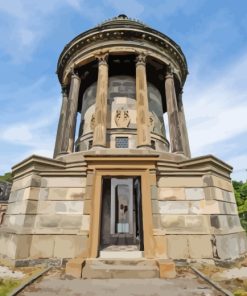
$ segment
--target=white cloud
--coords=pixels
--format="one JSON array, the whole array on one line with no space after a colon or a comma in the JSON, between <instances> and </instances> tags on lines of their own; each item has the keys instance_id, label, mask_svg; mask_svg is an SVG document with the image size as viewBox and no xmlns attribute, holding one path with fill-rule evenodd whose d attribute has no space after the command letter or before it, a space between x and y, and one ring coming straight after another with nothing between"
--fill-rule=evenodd
<instances>
[{"instance_id":1,"label":"white cloud","mask_svg":"<svg viewBox=\"0 0 247 296\"><path fill-rule=\"evenodd\" d=\"M221 141L229 139L247 131L247 85L245 79L245 75L247 64L247 56L246 54L230 65L219 71L206 80L200 82L200 77L193 77L187 83L184 93L184 102L190 141L193 155L197 155L206 153L209 146ZM191 72L193 73L193 68Z\"/></svg>"},{"instance_id":2,"label":"white cloud","mask_svg":"<svg viewBox=\"0 0 247 296\"><path fill-rule=\"evenodd\" d=\"M232 175L232 179L237 180L247 181L247 154L242 154L244 155L239 155L235 157L233 157L227 160L227 161L234 169Z\"/></svg>"}]
</instances>

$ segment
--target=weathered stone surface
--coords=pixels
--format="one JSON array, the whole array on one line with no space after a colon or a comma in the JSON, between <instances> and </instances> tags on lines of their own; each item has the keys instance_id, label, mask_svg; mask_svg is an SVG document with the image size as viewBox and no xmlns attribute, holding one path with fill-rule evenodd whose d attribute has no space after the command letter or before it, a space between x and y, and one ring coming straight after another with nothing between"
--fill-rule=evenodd
<instances>
[{"instance_id":1,"label":"weathered stone surface","mask_svg":"<svg viewBox=\"0 0 247 296\"><path fill-rule=\"evenodd\" d=\"M52 187L59 188L57 187L64 188L78 188L85 187L86 185L86 178L76 177L43 177L41 183L41 187Z\"/></svg>"},{"instance_id":2,"label":"weathered stone surface","mask_svg":"<svg viewBox=\"0 0 247 296\"><path fill-rule=\"evenodd\" d=\"M215 187L205 187L204 190L205 194L205 198L208 199L212 199L224 201L234 203L236 203L235 197L233 192L231 192Z\"/></svg>"},{"instance_id":3,"label":"weathered stone surface","mask_svg":"<svg viewBox=\"0 0 247 296\"><path fill-rule=\"evenodd\" d=\"M187 200L200 200L205 199L204 190L203 188L185 188L185 195Z\"/></svg>"},{"instance_id":4,"label":"weathered stone surface","mask_svg":"<svg viewBox=\"0 0 247 296\"><path fill-rule=\"evenodd\" d=\"M154 236L155 252L155 257L158 258L167 258L167 240L166 236Z\"/></svg>"},{"instance_id":5,"label":"weathered stone surface","mask_svg":"<svg viewBox=\"0 0 247 296\"><path fill-rule=\"evenodd\" d=\"M58 235L53 237L55 237L54 253L54 257L59 258L72 258L76 257L84 251L87 247L88 239L86 236L72 235Z\"/></svg>"},{"instance_id":6,"label":"weathered stone surface","mask_svg":"<svg viewBox=\"0 0 247 296\"><path fill-rule=\"evenodd\" d=\"M184 235L169 235L167 236L168 248L168 258L177 259L184 259L189 258L189 257L188 236Z\"/></svg>"},{"instance_id":7,"label":"weathered stone surface","mask_svg":"<svg viewBox=\"0 0 247 296\"><path fill-rule=\"evenodd\" d=\"M190 235L188 236L189 250L190 258L196 258L194 259L201 258L212 258L213 256L212 248L211 237L210 235Z\"/></svg>"},{"instance_id":8,"label":"weathered stone surface","mask_svg":"<svg viewBox=\"0 0 247 296\"><path fill-rule=\"evenodd\" d=\"M68 261L66 265L65 273L68 275L72 276L76 278L81 278L82 276L82 270L86 262L85 258L77 257L79 258L75 258Z\"/></svg>"},{"instance_id":9,"label":"weathered stone surface","mask_svg":"<svg viewBox=\"0 0 247 296\"><path fill-rule=\"evenodd\" d=\"M241 233L237 233L225 235L216 235L216 241L217 251L219 258L224 260L228 259L232 259L237 258L242 252L242 254L246 252L247 250L247 245L246 234L243 232L239 232Z\"/></svg>"},{"instance_id":10,"label":"weathered stone surface","mask_svg":"<svg viewBox=\"0 0 247 296\"><path fill-rule=\"evenodd\" d=\"M177 176L175 177L159 177L158 180L158 187L180 187L184 188L199 187L204 187L204 185L201 177L183 177Z\"/></svg>"},{"instance_id":11,"label":"weathered stone surface","mask_svg":"<svg viewBox=\"0 0 247 296\"><path fill-rule=\"evenodd\" d=\"M12 202L24 200L30 199L31 200L38 200L39 196L40 187L28 187L27 188L16 190L11 192L9 200L10 204Z\"/></svg>"},{"instance_id":12,"label":"weathered stone surface","mask_svg":"<svg viewBox=\"0 0 247 296\"><path fill-rule=\"evenodd\" d=\"M204 186L213 187L211 186L217 187L224 190L232 192L233 190L232 184L231 181L220 178L214 175L205 175L203 178L203 182Z\"/></svg>"},{"instance_id":13,"label":"weathered stone surface","mask_svg":"<svg viewBox=\"0 0 247 296\"><path fill-rule=\"evenodd\" d=\"M41 183L41 177L37 175L29 175L15 180L14 179L12 187L11 192L28 187L40 187Z\"/></svg>"},{"instance_id":14,"label":"weathered stone surface","mask_svg":"<svg viewBox=\"0 0 247 296\"><path fill-rule=\"evenodd\" d=\"M33 235L31 247L30 252L30 257L35 259L42 258L50 258L54 256L54 250L55 240L54 236L50 235Z\"/></svg>"},{"instance_id":15,"label":"weathered stone surface","mask_svg":"<svg viewBox=\"0 0 247 296\"><path fill-rule=\"evenodd\" d=\"M83 211L84 203L84 201L39 201L37 210L37 214L67 214L82 215Z\"/></svg>"},{"instance_id":16,"label":"weathered stone surface","mask_svg":"<svg viewBox=\"0 0 247 296\"><path fill-rule=\"evenodd\" d=\"M85 194L85 189L84 187L82 188L41 188L40 191L39 199L42 200L82 200Z\"/></svg>"},{"instance_id":17,"label":"weathered stone surface","mask_svg":"<svg viewBox=\"0 0 247 296\"><path fill-rule=\"evenodd\" d=\"M159 188L158 191L158 199L161 200L185 200L185 192L184 188Z\"/></svg>"},{"instance_id":18,"label":"weathered stone surface","mask_svg":"<svg viewBox=\"0 0 247 296\"><path fill-rule=\"evenodd\" d=\"M82 224L82 215L77 215L65 214L67 215L61 214L54 214L50 215L37 215L36 220L36 227L39 228L47 227L48 228L55 228L60 227L65 229L68 228L80 228Z\"/></svg>"},{"instance_id":19,"label":"weathered stone surface","mask_svg":"<svg viewBox=\"0 0 247 296\"><path fill-rule=\"evenodd\" d=\"M176 272L175 263L173 261L169 260L160 259L158 260L159 272L160 278L175 278L176 276Z\"/></svg>"}]
</instances>

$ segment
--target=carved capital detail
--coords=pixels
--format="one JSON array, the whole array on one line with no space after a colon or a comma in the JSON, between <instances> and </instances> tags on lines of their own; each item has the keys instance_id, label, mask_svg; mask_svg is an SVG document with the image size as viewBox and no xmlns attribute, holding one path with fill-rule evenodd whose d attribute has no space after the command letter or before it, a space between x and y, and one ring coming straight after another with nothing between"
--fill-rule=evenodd
<instances>
[{"instance_id":1,"label":"carved capital detail","mask_svg":"<svg viewBox=\"0 0 247 296\"><path fill-rule=\"evenodd\" d=\"M136 58L136 65L145 65L146 63L146 61L147 55L143 53L140 53Z\"/></svg>"},{"instance_id":2,"label":"carved capital detail","mask_svg":"<svg viewBox=\"0 0 247 296\"><path fill-rule=\"evenodd\" d=\"M167 78L173 78L174 73L174 69L172 65L170 63L167 67L166 73L165 76Z\"/></svg>"},{"instance_id":3,"label":"carved capital detail","mask_svg":"<svg viewBox=\"0 0 247 296\"><path fill-rule=\"evenodd\" d=\"M103 53L99 54L95 55L95 56L99 63L99 65L108 65L108 55L109 57L108 53Z\"/></svg>"}]
</instances>

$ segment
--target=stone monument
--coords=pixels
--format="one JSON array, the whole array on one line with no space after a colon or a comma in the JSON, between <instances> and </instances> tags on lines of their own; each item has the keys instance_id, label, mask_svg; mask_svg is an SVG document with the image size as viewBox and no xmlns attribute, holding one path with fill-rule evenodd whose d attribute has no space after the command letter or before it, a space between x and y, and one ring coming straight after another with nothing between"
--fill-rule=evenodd
<instances>
[{"instance_id":1,"label":"stone monument","mask_svg":"<svg viewBox=\"0 0 247 296\"><path fill-rule=\"evenodd\" d=\"M191 156L182 98L183 87L188 72L186 59L180 47L166 35L124 15L120 15L97 26L79 35L66 45L59 58L57 66L57 75L62 88L62 104L53 159L33 155L13 167L13 186L0 237L0 253L20 265L43 261L54 261L58 264L71 258L84 258L85 262L109 258L134 258L155 260L172 259L211 259L217 261L233 260L246 254L247 246L245 233L240 224L230 176L232 169L229 165L211 155L193 158ZM168 116L170 142L167 137L163 117L165 112ZM79 133L75 136L78 113L80 117Z\"/></svg>"}]
</instances>

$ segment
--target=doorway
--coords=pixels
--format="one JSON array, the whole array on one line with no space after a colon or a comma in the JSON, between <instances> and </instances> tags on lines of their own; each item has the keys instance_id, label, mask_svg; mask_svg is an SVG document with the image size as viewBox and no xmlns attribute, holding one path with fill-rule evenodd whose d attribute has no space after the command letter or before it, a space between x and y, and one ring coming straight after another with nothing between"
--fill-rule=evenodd
<instances>
[{"instance_id":1,"label":"doorway","mask_svg":"<svg viewBox=\"0 0 247 296\"><path fill-rule=\"evenodd\" d=\"M105 249L111 246L135 246L136 249L143 251L143 234L142 211L141 184L141 177L130 177L126 178L120 177L102 177L102 193L101 222L100 245L100 250Z\"/></svg>"}]
</instances>

